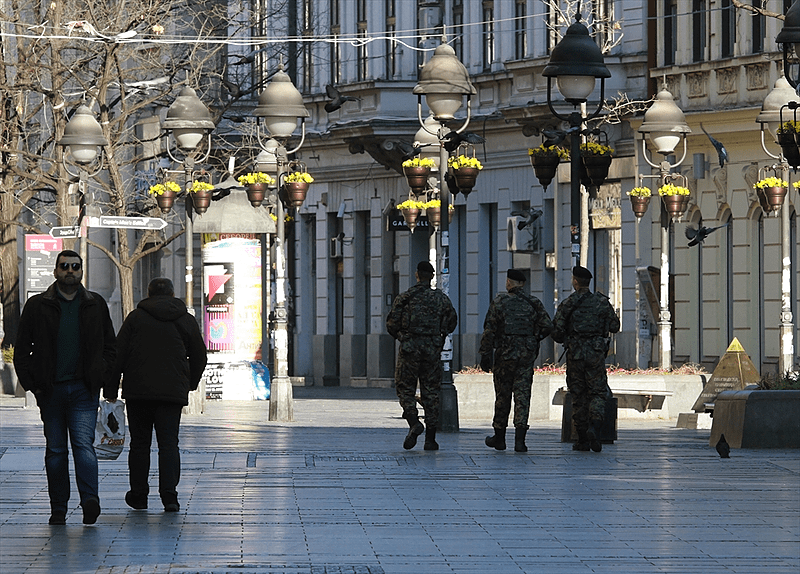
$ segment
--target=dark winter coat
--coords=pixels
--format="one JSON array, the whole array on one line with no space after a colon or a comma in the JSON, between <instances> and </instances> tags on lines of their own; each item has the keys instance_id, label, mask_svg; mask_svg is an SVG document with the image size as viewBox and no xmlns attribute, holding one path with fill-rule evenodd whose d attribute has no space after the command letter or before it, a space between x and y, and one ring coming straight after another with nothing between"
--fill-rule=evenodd
<instances>
[{"instance_id":1,"label":"dark winter coat","mask_svg":"<svg viewBox=\"0 0 800 574\"><path fill-rule=\"evenodd\" d=\"M46 395L52 390L56 374L57 340L61 311L56 284L54 282L45 292L31 297L25 305L20 320L14 352L14 366L22 388L37 394ZM98 293L88 291L81 286L76 296L80 299L79 320L80 344L79 372L90 392L96 395L108 379L115 357L115 339L114 330L106 302Z\"/></svg>"},{"instance_id":2,"label":"dark winter coat","mask_svg":"<svg viewBox=\"0 0 800 574\"><path fill-rule=\"evenodd\" d=\"M118 352L110 383L104 387L104 397L116 399L119 386L119 378L122 374L122 398L159 401L188 405L188 392L197 388L207 362L206 348L196 321L187 311L185 304L179 299L172 296L153 296L141 301L125 320L118 334L117 343Z\"/></svg>"}]
</instances>

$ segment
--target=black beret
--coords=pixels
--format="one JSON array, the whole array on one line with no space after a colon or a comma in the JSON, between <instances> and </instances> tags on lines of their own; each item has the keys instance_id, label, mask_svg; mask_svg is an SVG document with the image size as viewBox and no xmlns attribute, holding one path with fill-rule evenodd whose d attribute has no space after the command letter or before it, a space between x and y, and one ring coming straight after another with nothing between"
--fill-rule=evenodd
<instances>
[{"instance_id":1,"label":"black beret","mask_svg":"<svg viewBox=\"0 0 800 574\"><path fill-rule=\"evenodd\" d=\"M434 269L432 265L427 261L421 261L417 266L417 271L424 274L430 274L430 275L434 274Z\"/></svg>"},{"instance_id":2,"label":"black beret","mask_svg":"<svg viewBox=\"0 0 800 574\"><path fill-rule=\"evenodd\" d=\"M526 279L525 276L521 271L514 269L509 269L507 272L507 278L516 281L525 283Z\"/></svg>"},{"instance_id":3,"label":"black beret","mask_svg":"<svg viewBox=\"0 0 800 574\"><path fill-rule=\"evenodd\" d=\"M587 268L580 266L575 266L572 271L572 275L577 278L588 280L592 280L592 274Z\"/></svg>"}]
</instances>

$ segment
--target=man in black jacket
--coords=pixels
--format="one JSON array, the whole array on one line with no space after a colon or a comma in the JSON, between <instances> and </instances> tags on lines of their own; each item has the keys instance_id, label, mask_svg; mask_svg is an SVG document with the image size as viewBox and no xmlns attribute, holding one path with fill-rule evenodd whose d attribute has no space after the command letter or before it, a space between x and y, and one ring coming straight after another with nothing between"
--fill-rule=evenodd
<instances>
[{"instance_id":1,"label":"man in black jacket","mask_svg":"<svg viewBox=\"0 0 800 574\"><path fill-rule=\"evenodd\" d=\"M20 319L13 362L21 386L35 395L44 427L46 442L45 464L51 508L50 525L62 525L66 523L67 506L70 493L67 439L71 442L77 484L80 497L84 524L94 524L101 511L98 490L98 462L93 445L100 389L106 381L115 358L115 336L106 301L98 294L87 290L80 284L83 273L81 256L74 251L66 250L57 255L54 274L56 281L44 293L33 296L27 301Z\"/></svg>"},{"instance_id":2,"label":"man in black jacket","mask_svg":"<svg viewBox=\"0 0 800 574\"><path fill-rule=\"evenodd\" d=\"M188 391L197 389L207 361L206 349L197 322L188 312L184 303L175 297L173 283L167 278L158 278L151 281L148 287L148 298L141 301L125 320L118 335L118 353L110 381L104 388L104 397L113 402L117 398L120 374L123 375L122 396L126 401L130 444L128 464L130 489L125 496L126 504L135 509L147 509L149 489L150 451L153 429L155 429L158 445L159 493L166 512L177 512L180 508L177 489L180 477L179 430L182 407L188 404Z\"/></svg>"}]
</instances>

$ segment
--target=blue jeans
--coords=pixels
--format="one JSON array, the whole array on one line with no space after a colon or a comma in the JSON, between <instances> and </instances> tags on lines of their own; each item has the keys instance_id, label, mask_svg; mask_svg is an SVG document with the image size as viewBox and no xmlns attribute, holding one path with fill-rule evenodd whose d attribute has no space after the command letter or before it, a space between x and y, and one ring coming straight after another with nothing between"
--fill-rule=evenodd
<instances>
[{"instance_id":1,"label":"blue jeans","mask_svg":"<svg viewBox=\"0 0 800 574\"><path fill-rule=\"evenodd\" d=\"M81 503L93 499L99 501L98 476L98 463L93 444L97 416L99 396L91 394L82 381L73 381L54 385L52 393L37 399L43 424L46 441L45 465L52 512L66 512L70 493L69 469L67 439L68 435L71 444L77 484Z\"/></svg>"}]
</instances>

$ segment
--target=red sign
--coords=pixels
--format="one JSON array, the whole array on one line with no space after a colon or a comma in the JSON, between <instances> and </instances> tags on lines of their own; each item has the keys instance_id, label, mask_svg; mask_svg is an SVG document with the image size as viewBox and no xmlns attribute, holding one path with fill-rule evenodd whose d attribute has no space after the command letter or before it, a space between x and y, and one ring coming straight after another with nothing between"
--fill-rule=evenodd
<instances>
[{"instance_id":1,"label":"red sign","mask_svg":"<svg viewBox=\"0 0 800 574\"><path fill-rule=\"evenodd\" d=\"M54 238L49 235L36 235L30 234L25 236L25 251L41 251L60 252L63 248L63 240L60 238Z\"/></svg>"}]
</instances>

